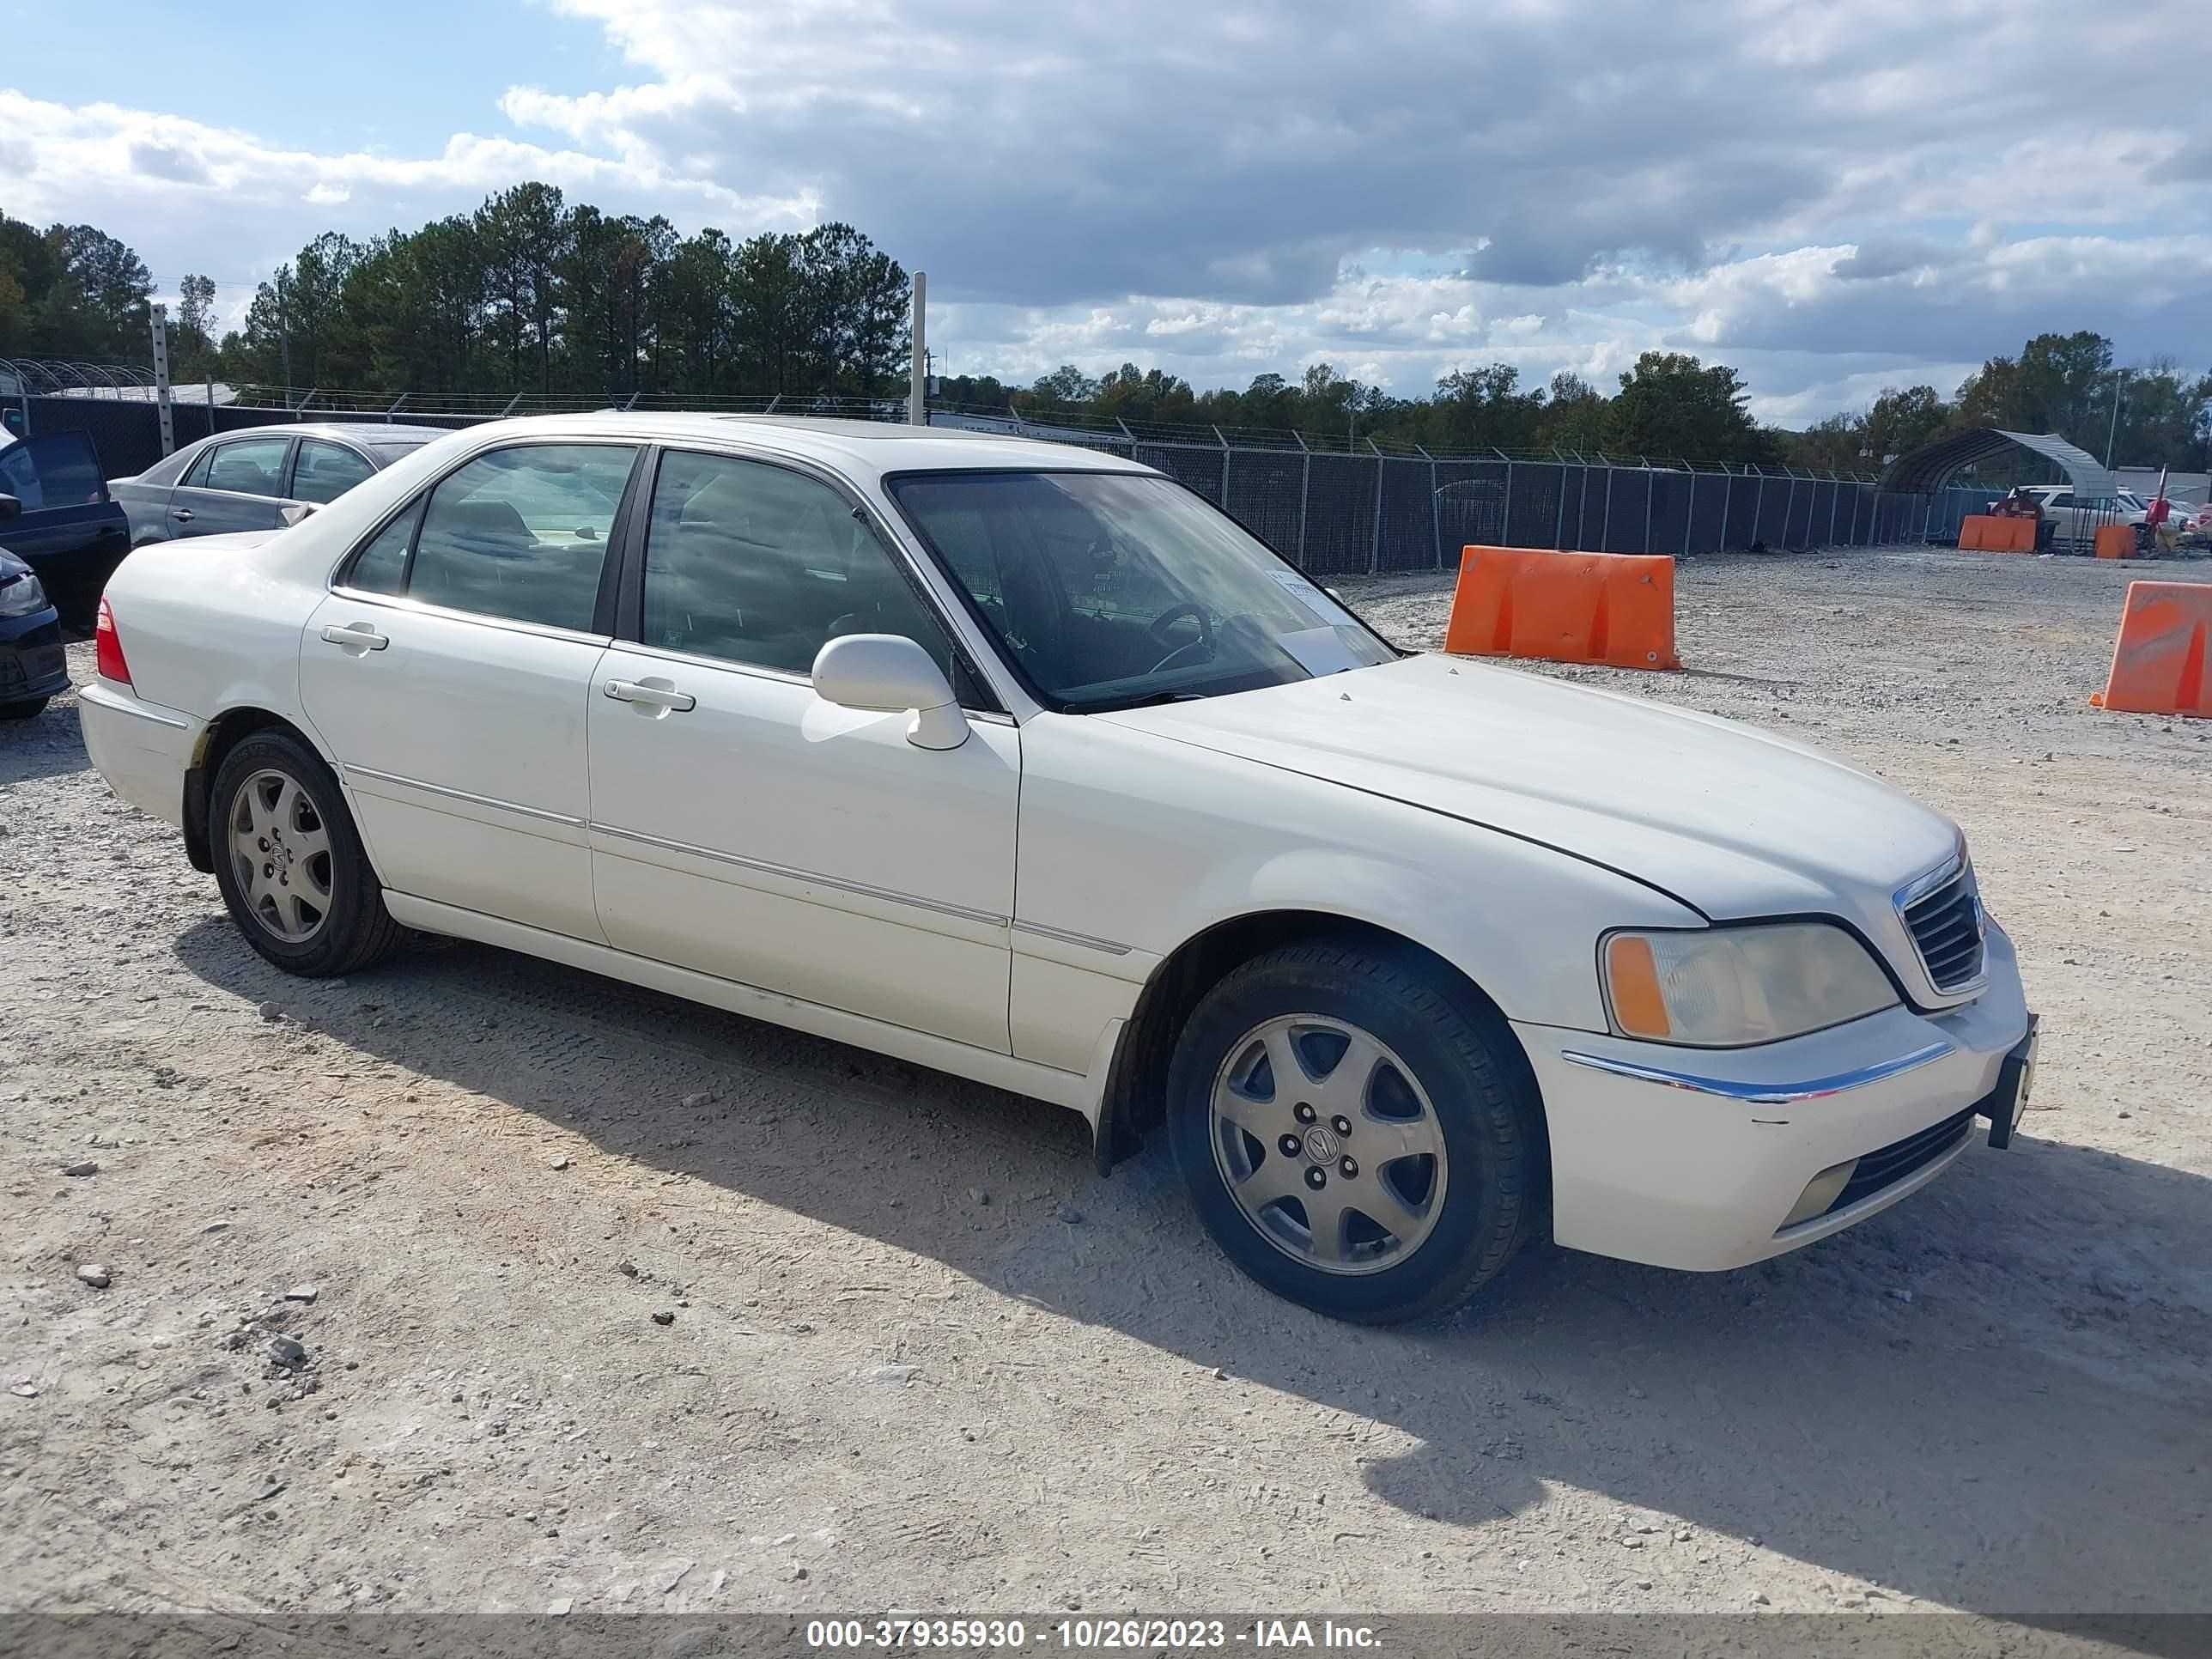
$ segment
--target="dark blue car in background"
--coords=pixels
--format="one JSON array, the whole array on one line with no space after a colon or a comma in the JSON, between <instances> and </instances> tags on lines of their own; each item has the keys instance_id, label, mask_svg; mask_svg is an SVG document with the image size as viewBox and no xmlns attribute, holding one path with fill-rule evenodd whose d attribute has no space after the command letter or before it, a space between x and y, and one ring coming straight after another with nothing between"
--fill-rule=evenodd
<instances>
[{"instance_id":1,"label":"dark blue car in background","mask_svg":"<svg viewBox=\"0 0 2212 1659\"><path fill-rule=\"evenodd\" d=\"M7 552L0 550L0 721L32 719L43 710L49 698L69 685L59 617L38 577L26 562Z\"/></svg>"},{"instance_id":2,"label":"dark blue car in background","mask_svg":"<svg viewBox=\"0 0 2212 1659\"><path fill-rule=\"evenodd\" d=\"M112 499L91 439L78 432L60 432L15 441L0 441L0 547L30 566L69 627L88 632L106 580L131 549L129 519L123 507Z\"/></svg>"}]
</instances>

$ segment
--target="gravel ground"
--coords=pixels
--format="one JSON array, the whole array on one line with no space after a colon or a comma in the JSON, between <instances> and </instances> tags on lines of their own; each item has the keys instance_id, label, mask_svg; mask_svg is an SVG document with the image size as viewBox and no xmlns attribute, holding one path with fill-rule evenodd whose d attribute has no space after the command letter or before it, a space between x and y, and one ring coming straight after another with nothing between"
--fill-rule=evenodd
<instances>
[{"instance_id":1,"label":"gravel ground","mask_svg":"<svg viewBox=\"0 0 2212 1659\"><path fill-rule=\"evenodd\" d=\"M1475 1308L1444 1327L1384 1334L1325 1323L1235 1278L1188 1220L1158 1151L1100 1181L1073 1115L860 1053L483 947L426 945L352 983L288 981L247 951L170 830L119 805L87 765L70 698L0 740L0 1607L166 1609L1290 1610L1976 1608L2015 1613L2212 1608L2212 726L2094 712L2127 570L2090 563L1914 552L1701 560L1681 571L1683 674L1580 677L1797 732L1957 815L2045 1015L2044 1066L2024 1146L1972 1154L1932 1188L1856 1231L1749 1271L1696 1277L1536 1249ZM1437 643L1449 593L1431 579L1357 585L1346 596L1407 642Z\"/></svg>"}]
</instances>

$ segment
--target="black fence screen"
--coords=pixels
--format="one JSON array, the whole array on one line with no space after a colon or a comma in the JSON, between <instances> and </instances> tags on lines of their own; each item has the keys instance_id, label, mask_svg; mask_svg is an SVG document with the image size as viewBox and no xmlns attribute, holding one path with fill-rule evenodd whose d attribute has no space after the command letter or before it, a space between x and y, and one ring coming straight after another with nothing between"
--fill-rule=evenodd
<instances>
[{"instance_id":1,"label":"black fence screen","mask_svg":"<svg viewBox=\"0 0 2212 1659\"><path fill-rule=\"evenodd\" d=\"M1228 511L1283 556L1315 576L1341 576L1450 568L1468 544L1626 553L1696 553L1915 543L1955 544L1962 517L1986 507L1987 490L1959 485L1932 495L1881 493L1873 483L1774 471L1698 471L1682 466L1607 465L1595 461L1322 452L1269 443L1164 441L1137 435L1068 433L1067 441L1126 456L1164 472ZM83 431L94 441L107 477L135 476L162 459L158 410L149 398L47 396L12 406L33 432ZM312 421L409 423L462 428L489 416L454 414L380 416L225 405L212 410L216 431ZM172 404L173 441L179 447L209 434L210 410L204 399Z\"/></svg>"}]
</instances>

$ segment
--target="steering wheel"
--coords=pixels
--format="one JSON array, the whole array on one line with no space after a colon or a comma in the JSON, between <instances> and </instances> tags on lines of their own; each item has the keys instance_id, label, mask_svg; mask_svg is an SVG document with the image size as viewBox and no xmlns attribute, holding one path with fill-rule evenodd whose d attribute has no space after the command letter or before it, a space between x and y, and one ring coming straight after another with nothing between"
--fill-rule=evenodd
<instances>
[{"instance_id":1,"label":"steering wheel","mask_svg":"<svg viewBox=\"0 0 2212 1659\"><path fill-rule=\"evenodd\" d=\"M1206 656L1212 653L1212 631L1204 608L1198 604L1186 602L1166 609L1147 625L1147 631L1156 642L1166 648L1166 654L1148 672L1158 673L1175 663L1177 659L1202 647ZM1166 631L1176 623L1187 617L1195 619L1200 629L1198 639L1172 646Z\"/></svg>"}]
</instances>

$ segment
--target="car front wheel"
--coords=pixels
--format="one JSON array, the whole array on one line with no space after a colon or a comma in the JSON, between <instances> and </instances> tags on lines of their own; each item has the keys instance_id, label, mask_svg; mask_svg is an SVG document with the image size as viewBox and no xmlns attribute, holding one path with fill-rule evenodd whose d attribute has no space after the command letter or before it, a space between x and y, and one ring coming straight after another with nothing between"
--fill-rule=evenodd
<instances>
[{"instance_id":1,"label":"car front wheel","mask_svg":"<svg viewBox=\"0 0 2212 1659\"><path fill-rule=\"evenodd\" d=\"M1199 1003L1179 1042L1170 1075L1170 1133L1179 1168L1204 1225L1241 1269L1280 1296L1333 1316L1380 1324L1439 1315L1462 1304L1498 1273L1537 1223L1543 1184L1542 1126L1533 1076L1503 1020L1443 965L1415 951L1321 942L1272 951L1231 972Z\"/></svg>"},{"instance_id":2,"label":"car front wheel","mask_svg":"<svg viewBox=\"0 0 2212 1659\"><path fill-rule=\"evenodd\" d=\"M42 713L47 705L49 699L46 697L27 700L0 702L0 720L14 721L32 720Z\"/></svg>"},{"instance_id":3,"label":"car front wheel","mask_svg":"<svg viewBox=\"0 0 2212 1659\"><path fill-rule=\"evenodd\" d=\"M225 757L210 793L209 839L221 890L233 920L258 954L289 972L307 976L338 975L369 966L390 951L398 937L332 772L305 743L287 732L270 731L248 737Z\"/></svg>"}]
</instances>

